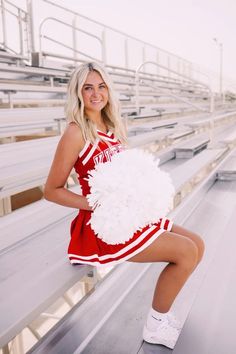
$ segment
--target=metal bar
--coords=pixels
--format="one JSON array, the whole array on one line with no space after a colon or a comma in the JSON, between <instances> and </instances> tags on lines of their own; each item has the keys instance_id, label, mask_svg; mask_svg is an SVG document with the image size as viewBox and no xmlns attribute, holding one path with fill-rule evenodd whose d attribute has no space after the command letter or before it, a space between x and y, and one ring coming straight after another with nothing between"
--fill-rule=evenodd
<instances>
[{"instance_id":1,"label":"metal bar","mask_svg":"<svg viewBox=\"0 0 236 354\"><path fill-rule=\"evenodd\" d=\"M106 24L105 28L120 34L123 35L128 38L136 41L143 44L144 45L148 45L148 46L159 50L163 52L176 58L178 58L182 60L186 60L185 59L181 57L170 52L160 48L145 41L143 41L133 36L131 36L124 32L116 29L110 26L107 26ZM48 0L41 0L63 10L70 13L81 17L91 22L101 26L104 27L104 24L98 21L92 19L84 15L79 14L79 13L69 9L57 4L52 1Z\"/></svg>"},{"instance_id":2,"label":"metal bar","mask_svg":"<svg viewBox=\"0 0 236 354\"><path fill-rule=\"evenodd\" d=\"M142 49L142 62L145 63L146 61L146 55L145 46L143 46ZM143 71L146 72L146 69L144 64L143 67Z\"/></svg>"},{"instance_id":3,"label":"metal bar","mask_svg":"<svg viewBox=\"0 0 236 354\"><path fill-rule=\"evenodd\" d=\"M4 49L7 48L7 36L6 25L5 10L6 12L5 4L5 0L1 0L1 5L2 19L2 23L3 39L3 45Z\"/></svg>"},{"instance_id":4,"label":"metal bar","mask_svg":"<svg viewBox=\"0 0 236 354\"><path fill-rule=\"evenodd\" d=\"M106 45L106 29L105 26L102 32L102 59L105 65L107 64L107 60Z\"/></svg>"},{"instance_id":5,"label":"metal bar","mask_svg":"<svg viewBox=\"0 0 236 354\"><path fill-rule=\"evenodd\" d=\"M39 46L39 52L41 57L42 55L42 39L45 38L64 47L72 50L74 54L74 60L76 60L75 54L78 53L82 54L80 51L76 50L75 51L74 44L73 42L73 47L68 46L59 41L53 39L42 34L43 25L49 20L57 22L70 28L76 32L76 31L81 32L89 36L98 40L101 46L102 50L102 56L105 61L106 59L106 55L104 47L104 38L101 40L99 37L88 32L80 29L72 25L53 17L47 17L40 23L39 30L39 41L40 45ZM83 54L84 55L88 58L92 59L93 60L98 60L86 54Z\"/></svg>"},{"instance_id":6,"label":"metal bar","mask_svg":"<svg viewBox=\"0 0 236 354\"><path fill-rule=\"evenodd\" d=\"M7 3L13 7L17 9L20 7L18 6L17 6L13 3L8 0L4 0L5 3ZM25 12L23 13L27 14L27 12L21 8L20 8L22 12Z\"/></svg>"},{"instance_id":7,"label":"metal bar","mask_svg":"<svg viewBox=\"0 0 236 354\"><path fill-rule=\"evenodd\" d=\"M41 35L43 24L44 26L45 22L49 20L57 22L62 24L68 27L72 28L74 26L70 24L66 22L65 22L53 17L49 17L45 18L40 24L39 29L40 36ZM97 36L90 33L86 31L75 27L75 30L79 31L91 37L97 39L101 44L102 42L102 40Z\"/></svg>"},{"instance_id":8,"label":"metal bar","mask_svg":"<svg viewBox=\"0 0 236 354\"><path fill-rule=\"evenodd\" d=\"M34 32L34 23L33 6L33 0L27 0L27 12L28 10L27 19L27 23L29 27L29 31L31 47L31 51L34 52L35 52L35 42L34 37L35 39Z\"/></svg>"},{"instance_id":9,"label":"metal bar","mask_svg":"<svg viewBox=\"0 0 236 354\"><path fill-rule=\"evenodd\" d=\"M125 38L125 66L127 70L129 67L129 59L128 54L129 56L128 45L128 38Z\"/></svg>"},{"instance_id":10,"label":"metal bar","mask_svg":"<svg viewBox=\"0 0 236 354\"><path fill-rule=\"evenodd\" d=\"M21 15L21 11L18 7L18 17L17 15L19 29L19 33L20 49L20 54L23 55L24 55L23 37L22 21Z\"/></svg>"},{"instance_id":11,"label":"metal bar","mask_svg":"<svg viewBox=\"0 0 236 354\"><path fill-rule=\"evenodd\" d=\"M68 46L64 44L63 43L53 39L47 36L43 36L42 34L42 37L47 39L48 40L58 44L68 49L71 49L72 51L74 50L73 47ZM77 50L76 52L85 56L90 59L94 60L98 60L98 59L86 54L82 52ZM71 58L71 60L75 60L75 58ZM78 59L76 59L76 61L81 61ZM42 55L42 52L41 53Z\"/></svg>"},{"instance_id":12,"label":"metal bar","mask_svg":"<svg viewBox=\"0 0 236 354\"><path fill-rule=\"evenodd\" d=\"M139 72L142 67L147 63L155 65L165 69L166 70L168 70L173 73L178 74L176 71L164 66L151 61L149 61L142 63L137 69L135 75L135 82L136 102L136 109L138 113L140 110L139 100L140 96L139 77ZM210 113L213 107L214 110L214 98L213 93L211 87L207 86L207 85L196 80L192 80L193 83L201 84L201 85L209 90L210 104ZM202 108L180 97L170 93L168 93L166 94L174 97L190 105L201 110L203 110ZM184 78L187 76L180 74L179 75L179 76L183 76ZM153 85L149 84L147 85L151 86ZM165 94L167 93L165 92L164 92Z\"/></svg>"}]
</instances>

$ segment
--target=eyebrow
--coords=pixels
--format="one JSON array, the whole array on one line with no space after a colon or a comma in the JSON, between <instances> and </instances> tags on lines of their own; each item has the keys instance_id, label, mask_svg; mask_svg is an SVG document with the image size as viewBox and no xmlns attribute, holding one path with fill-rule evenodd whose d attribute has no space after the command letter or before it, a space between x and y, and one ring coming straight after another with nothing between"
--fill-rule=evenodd
<instances>
[{"instance_id":1,"label":"eyebrow","mask_svg":"<svg viewBox=\"0 0 236 354\"><path fill-rule=\"evenodd\" d=\"M95 85L87 83L86 83L82 86L87 86L91 87ZM98 84L99 86L103 84L105 84L105 82L102 82Z\"/></svg>"}]
</instances>

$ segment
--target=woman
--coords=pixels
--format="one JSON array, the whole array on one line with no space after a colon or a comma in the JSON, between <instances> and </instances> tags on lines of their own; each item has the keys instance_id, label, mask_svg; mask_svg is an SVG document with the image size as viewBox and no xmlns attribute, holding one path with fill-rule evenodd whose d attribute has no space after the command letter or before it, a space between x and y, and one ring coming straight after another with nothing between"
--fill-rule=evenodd
<instances>
[{"instance_id":1,"label":"woman","mask_svg":"<svg viewBox=\"0 0 236 354\"><path fill-rule=\"evenodd\" d=\"M124 261L135 262L167 262L167 265L160 275L156 285L152 303L143 332L144 340L151 343L163 344L168 347L173 348L178 338L180 330L179 324L169 310L179 292L192 272L200 261L204 251L204 244L199 236L175 224L170 220L165 218L154 224L136 232L131 239L124 244L113 245L105 243L95 235L88 222L92 212L86 197L89 192L89 187L87 179L89 170L94 169L96 164L110 161L112 155L121 152L127 141L125 130L120 117L119 106L108 74L100 64L94 62L83 64L73 71L68 88L68 97L66 111L68 125L58 145L45 187L44 195L46 199L65 206L79 209L79 213L71 224L71 238L68 249L69 259L72 264L113 265ZM64 187L68 177L74 166L82 189L82 195L77 195Z\"/></svg>"}]
</instances>

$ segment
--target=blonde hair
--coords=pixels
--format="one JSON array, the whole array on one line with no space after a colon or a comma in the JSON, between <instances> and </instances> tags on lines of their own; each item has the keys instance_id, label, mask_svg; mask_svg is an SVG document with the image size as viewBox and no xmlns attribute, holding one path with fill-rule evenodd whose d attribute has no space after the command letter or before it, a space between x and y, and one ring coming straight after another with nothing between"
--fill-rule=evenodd
<instances>
[{"instance_id":1,"label":"blonde hair","mask_svg":"<svg viewBox=\"0 0 236 354\"><path fill-rule=\"evenodd\" d=\"M98 134L95 124L89 119L85 117L83 97L82 96L82 88L86 80L87 76L91 71L95 71L99 73L108 88L108 102L102 111L102 115L104 122L110 131L112 131L117 139L123 144L127 144L127 136L125 127L121 119L119 102L115 94L112 82L104 67L96 62L88 62L79 66L73 71L68 85L67 100L65 111L68 123L73 122L80 126L85 141L89 140L92 144L98 139L103 140Z\"/></svg>"}]
</instances>

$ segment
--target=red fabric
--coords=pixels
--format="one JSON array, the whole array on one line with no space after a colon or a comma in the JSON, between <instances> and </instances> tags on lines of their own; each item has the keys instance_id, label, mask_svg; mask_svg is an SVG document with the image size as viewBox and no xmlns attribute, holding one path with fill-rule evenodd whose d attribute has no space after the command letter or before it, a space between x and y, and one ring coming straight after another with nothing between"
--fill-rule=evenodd
<instances>
[{"instance_id":1,"label":"red fabric","mask_svg":"<svg viewBox=\"0 0 236 354\"><path fill-rule=\"evenodd\" d=\"M68 249L68 255L72 264L92 264L96 265L117 264L131 257L139 252L139 250L146 248L158 235L165 231L170 229L171 225L171 221L169 219L161 220L157 223L151 226L147 226L140 231L137 231L131 239L124 244L112 245L106 243L96 236L90 225L87 225L91 215L91 211L81 210L71 223L70 231L71 237ZM101 135L109 142L109 146L101 140L93 145L91 144L87 144L80 154L74 166L77 173L79 181L81 185L83 195L85 196L90 192L87 180L88 172L93 169L97 163L102 163L110 160L112 155L123 150L122 145L114 138L114 134L108 132L107 134L97 132Z\"/></svg>"}]
</instances>

